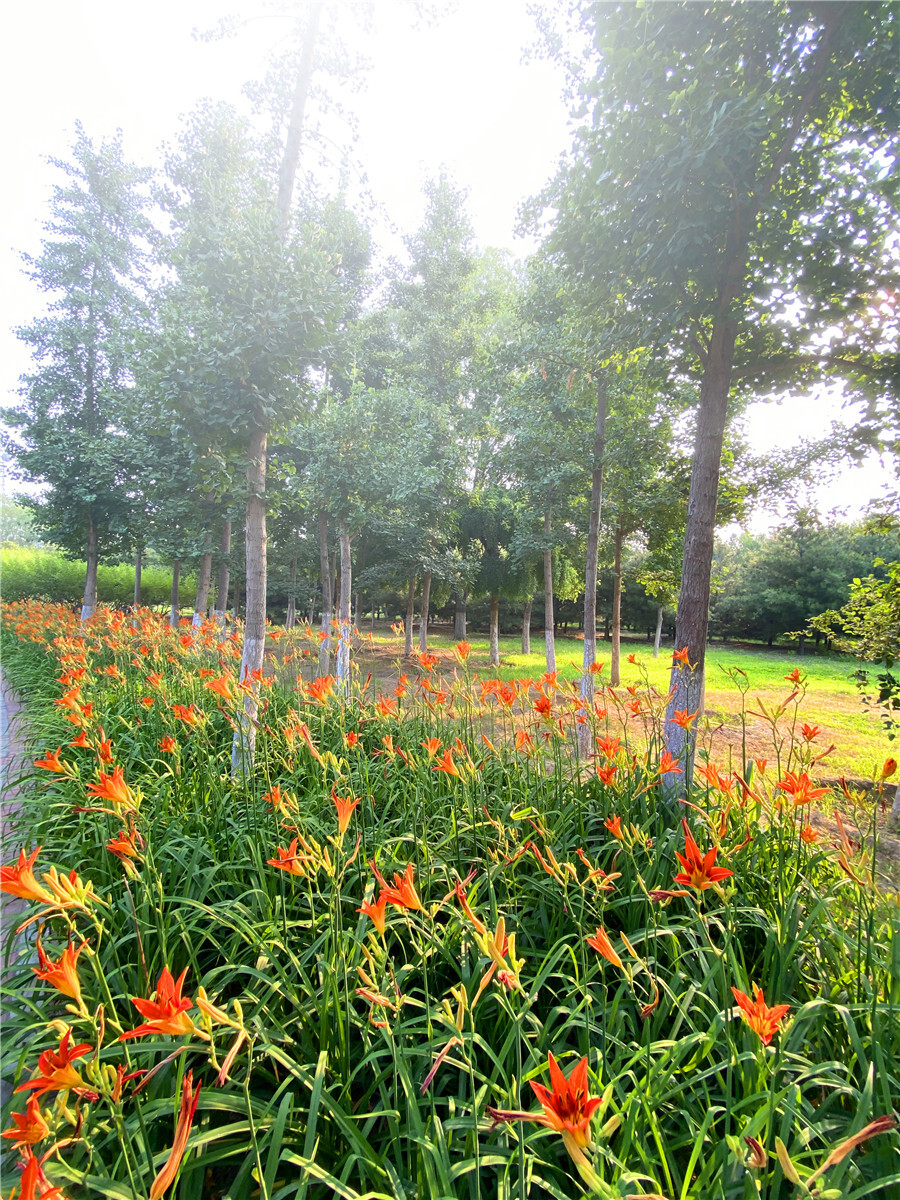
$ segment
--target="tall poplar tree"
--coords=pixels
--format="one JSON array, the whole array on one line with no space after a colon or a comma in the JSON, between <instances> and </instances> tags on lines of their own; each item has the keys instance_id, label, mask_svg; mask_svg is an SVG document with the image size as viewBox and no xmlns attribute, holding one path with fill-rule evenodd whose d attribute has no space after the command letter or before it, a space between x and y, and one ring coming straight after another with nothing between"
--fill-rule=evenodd
<instances>
[{"instance_id":1,"label":"tall poplar tree","mask_svg":"<svg viewBox=\"0 0 900 1200\"><path fill-rule=\"evenodd\" d=\"M7 416L20 432L19 464L27 477L45 485L45 491L29 503L43 535L73 557L87 560L82 619L91 617L97 602L97 566L102 559L122 556L128 548L131 510L129 479L141 464L134 459L135 440L126 428L136 335L147 316L142 296L147 250L153 231L146 214L149 173L125 161L120 133L96 146L79 124L69 160L50 160L67 178L54 188L41 253L24 257L26 272L48 299L47 313L17 332L31 349L35 366L22 380L22 404Z\"/></svg>"}]
</instances>

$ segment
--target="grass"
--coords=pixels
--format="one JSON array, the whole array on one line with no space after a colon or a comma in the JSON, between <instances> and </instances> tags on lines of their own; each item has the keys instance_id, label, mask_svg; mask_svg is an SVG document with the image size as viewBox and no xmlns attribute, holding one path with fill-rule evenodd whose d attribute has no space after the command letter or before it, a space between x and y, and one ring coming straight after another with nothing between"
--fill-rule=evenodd
<instances>
[{"instance_id":1,"label":"grass","mask_svg":"<svg viewBox=\"0 0 900 1200\"><path fill-rule=\"evenodd\" d=\"M749 649L713 644L707 649L706 740L710 756L727 764L739 760L740 743L741 681L749 687L747 708L752 710L758 697L769 707L782 701L792 688L785 678L798 666L804 677L803 721L822 730L818 743L824 749L833 742L835 749L823 762L830 778L870 779L892 748L877 715L864 708L852 677L857 665L854 659L838 654L804 655L760 648ZM523 655L519 637L500 638L500 667L495 672L489 665L489 639L473 634L468 640L471 647L470 670L509 681L524 677L538 678L545 670L544 648L539 636L532 638L533 653ZM645 681L661 692L668 691L672 650L663 648L656 659L649 644L642 642L623 642L621 669L623 686ZM360 670L374 669L382 678L396 672L397 637L377 632L374 639L375 654L360 653ZM581 677L582 642L575 638L557 638L557 658L559 678L574 681ZM769 736L765 722L749 717L748 745L753 756L765 754ZM429 648L452 666L454 639L441 632L429 635ZM597 659L607 665L602 678L608 680L609 644L599 641ZM632 654L637 663L627 661Z\"/></svg>"},{"instance_id":2,"label":"grass","mask_svg":"<svg viewBox=\"0 0 900 1200\"><path fill-rule=\"evenodd\" d=\"M39 1052L59 1049L62 1020L89 1050L73 1061L81 1084L39 1097L49 1132L34 1145L51 1180L68 1195L147 1200L153 1187L181 1200L492 1199L665 1196L668 1200L785 1200L805 1193L788 1175L852 1200L900 1193L900 1139L890 1117L900 1091L900 926L896 901L876 888L878 853L816 837L772 773L695 788L688 808L665 797L658 746L607 747L588 772L571 760L574 710L563 688L522 688L511 702L468 678L410 671L405 694L315 694L302 636L287 646L307 675L299 691L266 685L253 774L233 779L229 769L237 644L211 628L175 635L148 613L132 624L102 611L86 629L62 611L31 605L4 610L4 668L27 696L35 759L59 748L60 770L28 767L23 776L22 846L40 849L33 871L51 902L28 903L50 962L87 940L77 966L80 999L33 978L35 924L11 944L2 1058L5 1076L18 1084L40 1075ZM734 1000L755 988L787 1013L754 1030ZM570 1082L584 1072L584 1091L565 1102L557 1075L556 1106L531 1086L553 1087L551 1055ZM786 768L813 771L808 741L781 747ZM181 1154L165 1174L182 1097ZM181 1022L167 976L184 977ZM356 801L341 835L336 797ZM116 857L107 846L131 837L134 856ZM78 873L63 889L48 870ZM380 903L383 931L369 914Z\"/></svg>"}]
</instances>

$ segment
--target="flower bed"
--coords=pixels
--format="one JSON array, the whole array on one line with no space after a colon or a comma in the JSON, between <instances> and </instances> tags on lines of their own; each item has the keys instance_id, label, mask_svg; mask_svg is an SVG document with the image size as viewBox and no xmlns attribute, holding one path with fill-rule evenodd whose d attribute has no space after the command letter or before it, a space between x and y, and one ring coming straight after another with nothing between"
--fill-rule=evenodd
<instances>
[{"instance_id":1,"label":"flower bed","mask_svg":"<svg viewBox=\"0 0 900 1200\"><path fill-rule=\"evenodd\" d=\"M23 602L3 610L5 670L28 696L37 745L32 793L23 811L22 850L2 868L2 889L30 902L15 955L3 1040L3 1072L18 1085L5 1136L25 1168L15 1195L143 1197L568 1197L583 1191L609 1197L879 1196L900 1188L900 1140L892 1122L900 1072L900 936L896 904L873 888L876 864L848 840L826 845L809 824L815 753L797 718L803 676L787 680L785 709L773 717L773 756L740 773L703 761L688 800L667 799L685 766L660 753L658 731L665 700L648 688L598 697L590 710L552 676L506 684L470 678L462 644L455 676L439 676L427 655L390 697L311 678L289 692L275 675L241 684L238 637L103 611L83 628L67 610ZM254 768L236 780L230 770L234 717L250 687L262 689ZM650 747L638 753L604 724L608 705L631 706ZM276 631L280 663L312 664L315 638ZM590 722L596 754L579 765L571 749L576 722Z\"/></svg>"}]
</instances>

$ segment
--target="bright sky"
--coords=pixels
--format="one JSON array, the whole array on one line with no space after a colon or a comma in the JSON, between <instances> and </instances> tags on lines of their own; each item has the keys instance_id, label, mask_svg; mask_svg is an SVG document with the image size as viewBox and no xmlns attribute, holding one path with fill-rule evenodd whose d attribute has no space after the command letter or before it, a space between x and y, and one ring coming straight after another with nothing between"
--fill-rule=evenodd
<instances>
[{"instance_id":1,"label":"bright sky","mask_svg":"<svg viewBox=\"0 0 900 1200\"><path fill-rule=\"evenodd\" d=\"M78 119L94 140L122 128L127 155L144 165L159 162L158 146L177 132L179 116L204 97L237 101L242 83L263 73L266 50L276 42L285 25L269 18L255 22L244 37L216 43L199 43L191 38L193 28L208 28L232 6L211 0L155 0L149 7L116 0L36 0L13 6L6 16L0 91L8 128L4 146L5 186L0 194L2 285L0 289L0 396L12 398L29 356L10 330L40 312L41 298L20 272L19 251L37 252L55 173L45 157L66 157ZM375 34L364 43L371 65L363 92L352 100L360 121L359 157L372 193L395 227L393 235L384 224L378 236L389 251L397 251L397 233L413 232L423 215L422 184L444 167L469 193L469 207L480 246L501 246L523 255L530 247L513 237L518 204L543 186L569 140L558 71L545 62L522 62L522 50L535 36L524 0L458 0L455 11L432 29L412 29L409 0L373 0ZM775 443L824 432L839 412L821 399L758 410L751 423L752 440L763 450ZM848 507L852 516L879 489L885 476L872 461L863 469L848 469L817 498L824 509ZM343 0L349 39L354 39L360 5Z\"/></svg>"}]
</instances>

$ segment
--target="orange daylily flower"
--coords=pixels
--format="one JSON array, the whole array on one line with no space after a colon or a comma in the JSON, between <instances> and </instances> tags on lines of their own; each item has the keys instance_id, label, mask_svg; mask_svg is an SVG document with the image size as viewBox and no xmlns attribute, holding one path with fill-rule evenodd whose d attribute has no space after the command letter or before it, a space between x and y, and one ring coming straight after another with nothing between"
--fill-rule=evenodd
<instances>
[{"instance_id":1,"label":"orange daylily flower","mask_svg":"<svg viewBox=\"0 0 900 1200\"><path fill-rule=\"evenodd\" d=\"M795 668L791 673L783 677L784 679L793 683L797 683L801 682L801 672L799 668Z\"/></svg>"},{"instance_id":2,"label":"orange daylily flower","mask_svg":"<svg viewBox=\"0 0 900 1200\"><path fill-rule=\"evenodd\" d=\"M137 830L133 829L129 831L123 830L106 844L106 848L122 862L128 873L136 875L136 872L130 860L140 857L140 853L143 846L143 840Z\"/></svg>"},{"instance_id":3,"label":"orange daylily flower","mask_svg":"<svg viewBox=\"0 0 900 1200\"><path fill-rule=\"evenodd\" d=\"M607 759L612 759L617 755L621 746L620 739L617 737L608 736L602 738L598 737L595 739L599 750Z\"/></svg>"},{"instance_id":4,"label":"orange daylily flower","mask_svg":"<svg viewBox=\"0 0 900 1200\"><path fill-rule=\"evenodd\" d=\"M387 897L383 891L375 903L363 901L362 905L356 911L369 917L372 921L380 935L384 936L386 925L386 915Z\"/></svg>"},{"instance_id":5,"label":"orange daylily flower","mask_svg":"<svg viewBox=\"0 0 900 1200\"><path fill-rule=\"evenodd\" d=\"M197 710L193 704L185 706L176 703L171 706L175 717L191 727L199 725L206 715Z\"/></svg>"},{"instance_id":6,"label":"orange daylily flower","mask_svg":"<svg viewBox=\"0 0 900 1200\"><path fill-rule=\"evenodd\" d=\"M467 640L462 640L457 643L454 649L457 657L460 662L465 662L469 656L471 649L470 645Z\"/></svg>"},{"instance_id":7,"label":"orange daylily flower","mask_svg":"<svg viewBox=\"0 0 900 1200\"><path fill-rule=\"evenodd\" d=\"M413 911L426 911L417 893L414 882L414 867L413 863L408 863L403 876L395 872L393 886L388 885L378 870L373 861L371 867L382 889L379 901L383 898L389 903L395 906Z\"/></svg>"},{"instance_id":8,"label":"orange daylily flower","mask_svg":"<svg viewBox=\"0 0 900 1200\"><path fill-rule=\"evenodd\" d=\"M786 772L784 778L776 784L779 789L792 796L794 805L798 806L809 803L823 796L827 795L830 789L826 787L815 788L812 781L806 772L798 774L791 772Z\"/></svg>"},{"instance_id":9,"label":"orange daylily flower","mask_svg":"<svg viewBox=\"0 0 900 1200\"><path fill-rule=\"evenodd\" d=\"M63 994L74 1000L78 1006L82 1008L81 988L77 973L77 961L86 944L84 940L76 950L70 942L59 958L55 962L48 957L38 936L37 945L39 966L32 968L34 974L43 981L47 982Z\"/></svg>"},{"instance_id":10,"label":"orange daylily flower","mask_svg":"<svg viewBox=\"0 0 900 1200\"><path fill-rule=\"evenodd\" d=\"M718 848L713 846L704 857L691 834L686 820L682 818L682 824L685 836L685 852L683 856L676 851L676 856L684 867L684 871L675 875L675 882L703 891L715 883L734 874L731 870L714 866Z\"/></svg>"},{"instance_id":11,"label":"orange daylily flower","mask_svg":"<svg viewBox=\"0 0 900 1200\"><path fill-rule=\"evenodd\" d=\"M155 999L133 998L132 1003L141 1015L147 1018L143 1024L122 1034L118 1040L155 1034L167 1034L173 1036L189 1036L197 1032L194 1023L186 1014L192 1007L191 999L182 997L182 990L187 967L175 981L166 965L160 976L155 994Z\"/></svg>"},{"instance_id":12,"label":"orange daylily flower","mask_svg":"<svg viewBox=\"0 0 900 1200\"><path fill-rule=\"evenodd\" d=\"M446 773L457 778L464 778L453 760L451 749L447 749L436 765L432 766L433 771Z\"/></svg>"},{"instance_id":13,"label":"orange daylily flower","mask_svg":"<svg viewBox=\"0 0 900 1200\"><path fill-rule=\"evenodd\" d=\"M68 744L69 746L77 748L90 748L91 744L87 736L86 731L82 729L74 740Z\"/></svg>"},{"instance_id":14,"label":"orange daylily flower","mask_svg":"<svg viewBox=\"0 0 900 1200\"><path fill-rule=\"evenodd\" d=\"M204 684L205 688L216 693L229 702L234 702L237 698L234 689L234 681L228 674L224 674Z\"/></svg>"},{"instance_id":15,"label":"orange daylily flower","mask_svg":"<svg viewBox=\"0 0 900 1200\"><path fill-rule=\"evenodd\" d=\"M164 736L158 744L160 750L165 753L175 753L177 749L177 742L170 736Z\"/></svg>"},{"instance_id":16,"label":"orange daylily flower","mask_svg":"<svg viewBox=\"0 0 900 1200\"><path fill-rule=\"evenodd\" d=\"M341 797L337 795L335 786L333 785L331 795L337 811L339 830L339 835L342 839L346 832L354 809L358 806L360 802L359 798L347 797Z\"/></svg>"},{"instance_id":17,"label":"orange daylily flower","mask_svg":"<svg viewBox=\"0 0 900 1200\"><path fill-rule=\"evenodd\" d=\"M517 751L525 750L527 752L534 750L534 744L532 739L528 733L524 730L517 730L515 737L515 747Z\"/></svg>"},{"instance_id":18,"label":"orange daylily flower","mask_svg":"<svg viewBox=\"0 0 900 1200\"><path fill-rule=\"evenodd\" d=\"M37 1069L40 1073L38 1077L16 1087L15 1092L37 1089L34 1094L36 1098L50 1091L75 1090L76 1092L86 1090L85 1082L79 1073L72 1065L74 1061L90 1052L94 1048L87 1042L70 1048L69 1043L72 1030L67 1030L62 1036L56 1051L50 1049L46 1050L39 1056Z\"/></svg>"},{"instance_id":19,"label":"orange daylily flower","mask_svg":"<svg viewBox=\"0 0 900 1200\"><path fill-rule=\"evenodd\" d=\"M294 837L286 851L281 847L276 848L278 859L268 859L266 864L285 870L292 875L303 876L307 875L304 864L312 860L308 854L298 854L297 849L299 838Z\"/></svg>"},{"instance_id":20,"label":"orange daylily flower","mask_svg":"<svg viewBox=\"0 0 900 1200\"><path fill-rule=\"evenodd\" d=\"M604 824L609 833L614 837L620 840L624 840L621 827L621 818L618 814L605 819Z\"/></svg>"},{"instance_id":21,"label":"orange daylily flower","mask_svg":"<svg viewBox=\"0 0 900 1200\"><path fill-rule=\"evenodd\" d=\"M48 751L44 759L34 760L33 766L56 773L66 773L66 768L64 764L60 763L59 758L61 747L57 747L55 752Z\"/></svg>"},{"instance_id":22,"label":"orange daylily flower","mask_svg":"<svg viewBox=\"0 0 900 1200\"><path fill-rule=\"evenodd\" d=\"M610 764L605 767L597 766L597 777L606 785L611 785L617 772L618 768L616 764Z\"/></svg>"},{"instance_id":23,"label":"orange daylily flower","mask_svg":"<svg viewBox=\"0 0 900 1200\"><path fill-rule=\"evenodd\" d=\"M431 737L419 744L426 750L429 760L434 757L443 744L441 740L435 737Z\"/></svg>"},{"instance_id":24,"label":"orange daylily flower","mask_svg":"<svg viewBox=\"0 0 900 1200\"><path fill-rule=\"evenodd\" d=\"M39 845L26 859L24 849L20 850L18 862L15 866L0 866L0 891L28 900L32 900L45 905L55 904L54 897L35 879L32 868L41 849Z\"/></svg>"},{"instance_id":25,"label":"orange daylily flower","mask_svg":"<svg viewBox=\"0 0 900 1200\"><path fill-rule=\"evenodd\" d=\"M179 1167L185 1151L191 1126L197 1106L201 1085L199 1081L195 1090L193 1083L192 1071L190 1070L183 1076L181 1099L172 1148L166 1162L152 1183L148 1200L159 1200L175 1179Z\"/></svg>"},{"instance_id":26,"label":"orange daylily flower","mask_svg":"<svg viewBox=\"0 0 900 1200\"><path fill-rule=\"evenodd\" d=\"M0 1137L13 1141L12 1149L18 1149L24 1145L34 1145L43 1140L49 1133L49 1127L42 1114L38 1100L36 1096L32 1096L28 1100L24 1114L12 1112L10 1116L14 1123L13 1127L3 1132Z\"/></svg>"},{"instance_id":27,"label":"orange daylily flower","mask_svg":"<svg viewBox=\"0 0 900 1200\"><path fill-rule=\"evenodd\" d=\"M623 962L614 949L606 932L602 926L598 926L594 935L585 937L587 944L613 965L624 970Z\"/></svg>"},{"instance_id":28,"label":"orange daylily flower","mask_svg":"<svg viewBox=\"0 0 900 1200\"><path fill-rule=\"evenodd\" d=\"M590 1122L593 1114L602 1102L601 1098L588 1096L587 1058L583 1057L567 1079L550 1052L548 1060L552 1090L531 1080L531 1087L541 1105L542 1112L507 1111L490 1108L486 1110L492 1118L495 1125L503 1121L522 1120L534 1121L562 1134L567 1150L578 1161L584 1157L579 1153L590 1144Z\"/></svg>"},{"instance_id":29,"label":"orange daylily flower","mask_svg":"<svg viewBox=\"0 0 900 1200\"><path fill-rule=\"evenodd\" d=\"M395 714L397 706L397 700L379 694L376 704L376 710L381 717L389 717Z\"/></svg>"},{"instance_id":30,"label":"orange daylily flower","mask_svg":"<svg viewBox=\"0 0 900 1200\"><path fill-rule=\"evenodd\" d=\"M678 760L671 755L669 751L664 751L658 767L658 774L663 775L669 773L683 773L682 769L678 764Z\"/></svg>"},{"instance_id":31,"label":"orange daylily flower","mask_svg":"<svg viewBox=\"0 0 900 1200\"><path fill-rule=\"evenodd\" d=\"M673 664L678 663L689 665L689 648L686 646L681 649L674 651L672 657Z\"/></svg>"},{"instance_id":32,"label":"orange daylily flower","mask_svg":"<svg viewBox=\"0 0 900 1200\"><path fill-rule=\"evenodd\" d=\"M359 741L359 735L354 731L348 731L344 736L344 740L347 747L351 749L357 745Z\"/></svg>"},{"instance_id":33,"label":"orange daylily flower","mask_svg":"<svg viewBox=\"0 0 900 1200\"><path fill-rule=\"evenodd\" d=\"M800 835L803 842L810 845L814 844L819 840L820 836L819 832L814 829L809 823L801 828Z\"/></svg>"},{"instance_id":34,"label":"orange daylily flower","mask_svg":"<svg viewBox=\"0 0 900 1200\"><path fill-rule=\"evenodd\" d=\"M821 732L820 726L815 725L811 725L804 723L801 727L801 733L804 740L811 743Z\"/></svg>"},{"instance_id":35,"label":"orange daylily flower","mask_svg":"<svg viewBox=\"0 0 900 1200\"><path fill-rule=\"evenodd\" d=\"M762 989L754 985L755 997L754 1002L745 994L732 986L732 991L745 1021L760 1038L764 1045L769 1045L780 1022L789 1010L790 1006L786 1004L777 1005L770 1008L765 1005Z\"/></svg>"},{"instance_id":36,"label":"orange daylily flower","mask_svg":"<svg viewBox=\"0 0 900 1200\"><path fill-rule=\"evenodd\" d=\"M105 773L101 768L99 783L86 785L86 790L100 798L109 800L113 805L137 809L139 802L131 788L125 783L123 767L116 767L111 775Z\"/></svg>"},{"instance_id":37,"label":"orange daylily flower","mask_svg":"<svg viewBox=\"0 0 900 1200\"><path fill-rule=\"evenodd\" d=\"M682 710L675 710L672 717L672 722L677 725L683 728L688 729L693 721L699 716L699 709L692 713L688 713L687 709Z\"/></svg>"}]
</instances>

